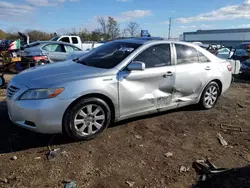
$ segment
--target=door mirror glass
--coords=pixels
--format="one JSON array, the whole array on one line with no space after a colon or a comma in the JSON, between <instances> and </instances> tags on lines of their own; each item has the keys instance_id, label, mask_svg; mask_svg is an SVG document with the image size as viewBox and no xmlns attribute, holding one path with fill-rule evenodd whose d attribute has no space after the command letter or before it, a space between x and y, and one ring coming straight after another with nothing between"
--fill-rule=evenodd
<instances>
[{"instance_id":1,"label":"door mirror glass","mask_svg":"<svg viewBox=\"0 0 250 188\"><path fill-rule=\"evenodd\" d=\"M145 70L145 63L138 61L133 61L128 65L127 69L128 67L128 70L132 71L133 70L137 70L141 71Z\"/></svg>"}]
</instances>

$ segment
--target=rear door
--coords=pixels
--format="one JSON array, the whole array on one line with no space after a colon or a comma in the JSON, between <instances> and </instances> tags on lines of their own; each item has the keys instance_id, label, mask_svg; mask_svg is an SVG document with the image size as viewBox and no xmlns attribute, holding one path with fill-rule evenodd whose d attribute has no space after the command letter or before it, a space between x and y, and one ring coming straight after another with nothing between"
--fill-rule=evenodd
<instances>
[{"instance_id":1,"label":"rear door","mask_svg":"<svg viewBox=\"0 0 250 188\"><path fill-rule=\"evenodd\" d=\"M48 44L42 47L43 53L45 56L46 54L50 62L56 62L65 60L67 55L64 47L62 44Z\"/></svg>"},{"instance_id":2,"label":"rear door","mask_svg":"<svg viewBox=\"0 0 250 188\"><path fill-rule=\"evenodd\" d=\"M156 111L167 107L171 105L172 101L172 92L174 87L175 79L175 66L172 66L171 51L170 44L164 44L156 44L147 48L134 58L134 61L139 61L145 63L145 70L141 71L132 71L124 70L120 72L118 76L119 84L119 91L120 113L122 117L143 113L150 111Z\"/></svg>"},{"instance_id":3,"label":"rear door","mask_svg":"<svg viewBox=\"0 0 250 188\"><path fill-rule=\"evenodd\" d=\"M194 48L194 47L182 44L175 44L176 54L176 76L174 96L174 101L185 102L197 100L204 87L213 76L213 65L206 56Z\"/></svg>"}]
</instances>

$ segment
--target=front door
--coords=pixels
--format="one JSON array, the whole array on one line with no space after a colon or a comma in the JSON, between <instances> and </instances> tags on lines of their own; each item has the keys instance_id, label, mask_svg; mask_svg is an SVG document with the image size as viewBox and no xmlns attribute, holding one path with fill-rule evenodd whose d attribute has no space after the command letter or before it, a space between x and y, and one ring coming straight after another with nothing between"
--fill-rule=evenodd
<instances>
[{"instance_id":1,"label":"front door","mask_svg":"<svg viewBox=\"0 0 250 188\"><path fill-rule=\"evenodd\" d=\"M172 94L173 88L175 84L175 66L171 66L171 51L170 44L158 44L149 47L142 52L136 57L135 57L134 61L139 61L145 63L145 70L141 71L131 71L125 70L121 71L118 75L119 85L119 98L120 112L121 118L124 117L139 114L143 114L149 111L156 111L162 108L166 108L167 106L171 105L172 99Z\"/></svg>"},{"instance_id":2,"label":"front door","mask_svg":"<svg viewBox=\"0 0 250 188\"><path fill-rule=\"evenodd\" d=\"M212 69L213 69L212 63L200 52L194 48L190 46L181 44L175 44L176 54L176 78L174 96L175 101L183 102L194 101L198 98L204 87L210 79L212 77L213 73Z\"/></svg>"}]
</instances>

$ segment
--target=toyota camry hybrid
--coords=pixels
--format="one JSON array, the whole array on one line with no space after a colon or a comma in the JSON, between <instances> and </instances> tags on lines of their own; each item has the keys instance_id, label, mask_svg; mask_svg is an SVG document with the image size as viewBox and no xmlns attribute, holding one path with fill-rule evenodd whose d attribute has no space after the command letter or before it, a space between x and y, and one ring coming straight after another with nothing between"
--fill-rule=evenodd
<instances>
[{"instance_id":1,"label":"toyota camry hybrid","mask_svg":"<svg viewBox=\"0 0 250 188\"><path fill-rule=\"evenodd\" d=\"M22 127L36 132L52 134L55 133L65 133L77 140L85 140L93 138L99 134L113 122L150 113L154 113L194 104L198 104L204 109L211 109L216 103L221 94L225 92L230 86L232 77L232 68L230 63L215 56L209 52L196 45L188 43L174 41L154 40L149 41L137 39L127 39L109 42L91 51L82 57L60 63L30 68L24 71L12 78L8 85L7 92L7 103L9 115L12 122Z\"/></svg>"}]
</instances>

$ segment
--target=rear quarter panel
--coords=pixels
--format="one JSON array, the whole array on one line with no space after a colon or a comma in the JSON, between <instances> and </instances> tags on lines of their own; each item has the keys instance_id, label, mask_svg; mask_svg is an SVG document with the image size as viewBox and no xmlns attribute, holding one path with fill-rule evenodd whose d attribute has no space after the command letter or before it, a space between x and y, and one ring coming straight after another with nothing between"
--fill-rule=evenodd
<instances>
[{"instance_id":1,"label":"rear quarter panel","mask_svg":"<svg viewBox=\"0 0 250 188\"><path fill-rule=\"evenodd\" d=\"M227 67L229 64L230 66L230 62L229 62L225 60L220 60L222 61L218 61L214 63L214 67L215 69L214 74L214 78L220 80L222 83L222 89L221 93L223 94L226 90L228 90L231 84L232 80L232 72L229 71Z\"/></svg>"}]
</instances>

